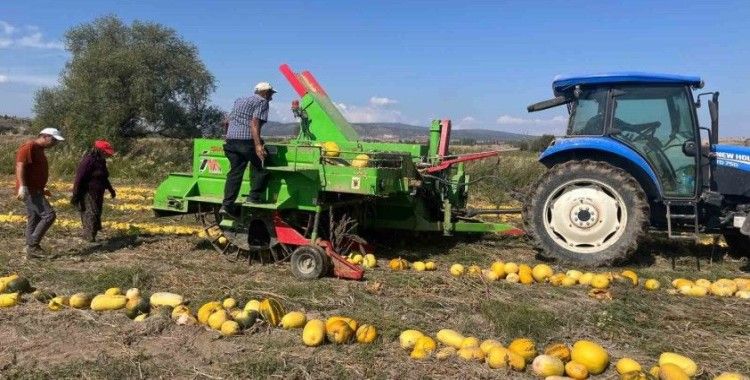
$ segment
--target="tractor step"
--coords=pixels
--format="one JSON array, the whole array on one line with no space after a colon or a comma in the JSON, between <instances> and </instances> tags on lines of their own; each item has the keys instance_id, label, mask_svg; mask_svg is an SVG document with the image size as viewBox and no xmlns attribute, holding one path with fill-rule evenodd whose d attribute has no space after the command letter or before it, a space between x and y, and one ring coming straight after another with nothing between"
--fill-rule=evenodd
<instances>
[{"instance_id":1,"label":"tractor step","mask_svg":"<svg viewBox=\"0 0 750 380\"><path fill-rule=\"evenodd\" d=\"M675 240L692 240L697 241L699 232L699 219L697 202L690 200L669 200L665 202L666 210L667 228L668 238ZM678 220L691 220L693 221L692 225L694 230L688 233L683 233L679 232L675 233L673 223ZM681 213L673 213L673 207L679 207L683 208L687 207L691 208L692 213L685 214Z\"/></svg>"}]
</instances>

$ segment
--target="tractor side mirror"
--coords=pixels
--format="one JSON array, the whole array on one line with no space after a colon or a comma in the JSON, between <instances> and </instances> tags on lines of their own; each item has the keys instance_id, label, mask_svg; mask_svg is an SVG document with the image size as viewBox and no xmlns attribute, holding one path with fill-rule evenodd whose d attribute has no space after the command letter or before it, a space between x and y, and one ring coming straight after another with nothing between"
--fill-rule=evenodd
<instances>
[{"instance_id":1,"label":"tractor side mirror","mask_svg":"<svg viewBox=\"0 0 750 380\"><path fill-rule=\"evenodd\" d=\"M683 152L686 156L693 157L697 155L697 149L695 141L689 140L683 144L682 149Z\"/></svg>"}]
</instances>

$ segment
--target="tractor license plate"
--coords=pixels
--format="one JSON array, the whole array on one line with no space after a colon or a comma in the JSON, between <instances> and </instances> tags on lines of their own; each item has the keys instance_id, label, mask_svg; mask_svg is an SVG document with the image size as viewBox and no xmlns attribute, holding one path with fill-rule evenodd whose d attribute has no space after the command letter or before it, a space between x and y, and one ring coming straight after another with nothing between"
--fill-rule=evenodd
<instances>
[{"instance_id":1,"label":"tractor license plate","mask_svg":"<svg viewBox=\"0 0 750 380\"><path fill-rule=\"evenodd\" d=\"M735 216L734 219L733 224L735 228L742 228L743 224L744 225L746 218L745 216Z\"/></svg>"}]
</instances>

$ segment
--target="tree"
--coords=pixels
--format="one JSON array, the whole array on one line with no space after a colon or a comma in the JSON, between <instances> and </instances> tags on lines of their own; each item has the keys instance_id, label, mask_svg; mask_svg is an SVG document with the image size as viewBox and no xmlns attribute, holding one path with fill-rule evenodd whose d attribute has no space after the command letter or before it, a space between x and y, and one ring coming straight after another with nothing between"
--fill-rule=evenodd
<instances>
[{"instance_id":1,"label":"tree","mask_svg":"<svg viewBox=\"0 0 750 380\"><path fill-rule=\"evenodd\" d=\"M214 79L202 62L194 45L182 39L174 30L155 23L135 21L128 26L115 16L107 16L69 29L65 36L66 48L72 55L61 75L61 83L58 87L41 89L36 94L34 107L36 127L56 126L63 128L73 145L88 146L94 138L107 138L122 143L125 138L154 134L173 137L192 137L202 135L198 121L203 121L216 109L207 105L209 95L215 88Z\"/></svg>"}]
</instances>

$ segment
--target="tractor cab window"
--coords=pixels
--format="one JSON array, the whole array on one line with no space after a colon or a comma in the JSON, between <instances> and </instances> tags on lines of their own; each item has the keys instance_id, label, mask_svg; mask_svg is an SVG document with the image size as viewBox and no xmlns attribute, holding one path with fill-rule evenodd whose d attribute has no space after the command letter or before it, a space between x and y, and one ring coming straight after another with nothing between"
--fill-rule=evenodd
<instances>
[{"instance_id":1,"label":"tractor cab window","mask_svg":"<svg viewBox=\"0 0 750 380\"><path fill-rule=\"evenodd\" d=\"M614 137L628 144L646 158L659 176L665 195L675 197L692 197L695 192L695 158L684 154L682 148L686 141L695 139L692 113L688 93L684 87L650 87L624 86L616 89L614 100L614 116L611 127Z\"/></svg>"},{"instance_id":2,"label":"tractor cab window","mask_svg":"<svg viewBox=\"0 0 750 380\"><path fill-rule=\"evenodd\" d=\"M602 135L604 131L604 117L606 110L606 104L608 89L604 88L584 91L578 98L571 107L571 112L568 129L568 135Z\"/></svg>"}]
</instances>

